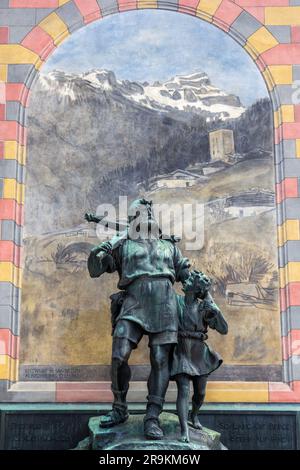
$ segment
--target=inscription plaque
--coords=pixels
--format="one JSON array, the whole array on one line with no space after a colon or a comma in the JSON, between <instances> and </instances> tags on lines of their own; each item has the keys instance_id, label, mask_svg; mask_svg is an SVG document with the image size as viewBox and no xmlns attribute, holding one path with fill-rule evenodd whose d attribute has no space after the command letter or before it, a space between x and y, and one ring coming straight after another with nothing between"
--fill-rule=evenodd
<instances>
[{"instance_id":1,"label":"inscription plaque","mask_svg":"<svg viewBox=\"0 0 300 470\"><path fill-rule=\"evenodd\" d=\"M203 415L201 422L206 426L216 430L222 434L222 441L228 449L237 450L250 450L254 449L271 450L292 450L297 448L297 437L296 414L283 414L279 413L269 414L250 414L235 413L229 414Z\"/></svg>"}]
</instances>

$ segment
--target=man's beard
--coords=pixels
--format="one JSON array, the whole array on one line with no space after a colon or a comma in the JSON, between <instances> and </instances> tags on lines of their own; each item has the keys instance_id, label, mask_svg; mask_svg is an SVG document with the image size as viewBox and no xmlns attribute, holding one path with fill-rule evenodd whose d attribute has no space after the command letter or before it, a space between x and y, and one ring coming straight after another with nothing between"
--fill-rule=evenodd
<instances>
[{"instance_id":1,"label":"man's beard","mask_svg":"<svg viewBox=\"0 0 300 470\"><path fill-rule=\"evenodd\" d=\"M134 240L139 239L158 239L160 236L160 230L158 224L154 219L152 219L145 221L139 220L135 220L130 223L129 228L129 237Z\"/></svg>"}]
</instances>

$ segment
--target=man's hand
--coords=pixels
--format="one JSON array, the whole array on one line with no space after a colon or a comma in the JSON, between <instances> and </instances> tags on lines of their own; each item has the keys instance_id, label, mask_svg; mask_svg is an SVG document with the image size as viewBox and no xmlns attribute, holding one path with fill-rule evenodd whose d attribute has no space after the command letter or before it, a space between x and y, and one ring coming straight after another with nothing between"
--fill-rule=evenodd
<instances>
[{"instance_id":1,"label":"man's hand","mask_svg":"<svg viewBox=\"0 0 300 470\"><path fill-rule=\"evenodd\" d=\"M95 215L91 213L85 213L84 217L87 222L95 222Z\"/></svg>"},{"instance_id":2,"label":"man's hand","mask_svg":"<svg viewBox=\"0 0 300 470\"><path fill-rule=\"evenodd\" d=\"M102 258L103 254L111 254L112 252L112 246L110 242L108 241L104 242L103 242L99 245L93 248L91 251L95 255Z\"/></svg>"}]
</instances>

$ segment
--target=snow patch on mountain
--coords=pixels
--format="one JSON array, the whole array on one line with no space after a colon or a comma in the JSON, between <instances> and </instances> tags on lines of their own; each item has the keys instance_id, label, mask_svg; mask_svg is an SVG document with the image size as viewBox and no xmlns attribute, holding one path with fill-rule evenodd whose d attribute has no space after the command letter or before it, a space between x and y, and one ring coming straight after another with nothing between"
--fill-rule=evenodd
<instances>
[{"instance_id":1,"label":"snow patch on mountain","mask_svg":"<svg viewBox=\"0 0 300 470\"><path fill-rule=\"evenodd\" d=\"M138 105L149 109L167 113L175 111L205 114L207 121L218 119L226 120L240 117L245 110L238 97L227 93L212 85L206 73L202 72L197 72L185 75L178 75L162 83L157 81L151 84L147 82L142 83L125 80L118 80L112 71L98 69L79 74L62 72L56 70L45 75L41 75L39 81L41 87L45 90L55 90L61 97L72 101L84 99L85 93L85 88L92 88L100 92L115 94Z\"/></svg>"}]
</instances>

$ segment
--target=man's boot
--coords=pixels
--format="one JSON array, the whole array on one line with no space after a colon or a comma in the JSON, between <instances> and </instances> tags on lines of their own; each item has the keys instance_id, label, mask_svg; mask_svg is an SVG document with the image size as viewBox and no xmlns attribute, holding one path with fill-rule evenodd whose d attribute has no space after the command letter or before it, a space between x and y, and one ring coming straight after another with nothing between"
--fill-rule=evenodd
<instances>
[{"instance_id":1,"label":"man's boot","mask_svg":"<svg viewBox=\"0 0 300 470\"><path fill-rule=\"evenodd\" d=\"M128 419L129 415L126 400L127 390L123 391L116 390L112 390L114 397L114 401L112 406L112 410L107 414L100 418L100 427L111 427L124 422Z\"/></svg>"},{"instance_id":2,"label":"man's boot","mask_svg":"<svg viewBox=\"0 0 300 470\"><path fill-rule=\"evenodd\" d=\"M159 440L163 439L164 435L159 422L159 416L162 410L164 399L160 397L151 395L147 397L147 401L148 399L146 414L144 420L144 434L146 439Z\"/></svg>"}]
</instances>

